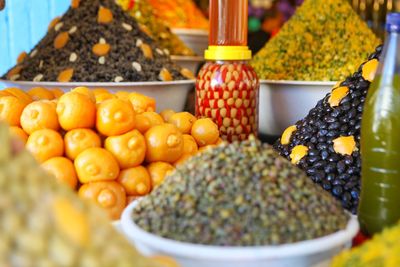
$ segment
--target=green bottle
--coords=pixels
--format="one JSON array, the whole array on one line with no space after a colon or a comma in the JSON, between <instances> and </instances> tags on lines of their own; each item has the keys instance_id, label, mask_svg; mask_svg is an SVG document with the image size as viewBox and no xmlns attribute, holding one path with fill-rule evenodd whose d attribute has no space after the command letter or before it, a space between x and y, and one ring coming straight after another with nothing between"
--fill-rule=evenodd
<instances>
[{"instance_id":1,"label":"green bottle","mask_svg":"<svg viewBox=\"0 0 400 267\"><path fill-rule=\"evenodd\" d=\"M387 16L387 37L376 76L369 90L365 104L362 121L361 136L362 180L359 210L359 220L363 233L370 235L380 232L385 228L393 225L400 221L400 75L400 13L392 13Z\"/></svg>"}]
</instances>

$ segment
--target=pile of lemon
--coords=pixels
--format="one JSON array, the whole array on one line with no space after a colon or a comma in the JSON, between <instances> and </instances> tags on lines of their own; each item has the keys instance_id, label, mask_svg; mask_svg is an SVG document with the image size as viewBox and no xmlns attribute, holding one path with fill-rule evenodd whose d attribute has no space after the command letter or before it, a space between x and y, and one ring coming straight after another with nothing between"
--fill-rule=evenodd
<instances>
[{"instance_id":1,"label":"pile of lemon","mask_svg":"<svg viewBox=\"0 0 400 267\"><path fill-rule=\"evenodd\" d=\"M221 142L217 125L209 119L197 119L191 114L187 112L176 113L171 110L165 110L159 114L155 112L156 108L156 100L137 93L121 92L111 93L105 89L90 90L85 87L78 87L65 94L60 90L37 87L25 92L17 88L10 88L0 91L0 120L8 123L14 137L21 140L42 166L58 180L77 190L80 197L94 201L108 212L111 219L119 219L122 211L132 200L150 193L157 186L162 182L167 174L174 170L176 166L200 151Z\"/></svg>"}]
</instances>

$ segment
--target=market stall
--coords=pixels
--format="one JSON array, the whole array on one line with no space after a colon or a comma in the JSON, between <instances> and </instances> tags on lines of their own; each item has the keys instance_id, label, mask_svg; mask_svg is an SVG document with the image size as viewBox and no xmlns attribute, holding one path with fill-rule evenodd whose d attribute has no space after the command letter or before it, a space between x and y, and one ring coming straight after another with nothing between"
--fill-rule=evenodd
<instances>
[{"instance_id":1,"label":"market stall","mask_svg":"<svg viewBox=\"0 0 400 267\"><path fill-rule=\"evenodd\" d=\"M387 14L384 35L375 26L371 28L356 1L336 0L275 1L221 0L200 1L162 0L71 0L67 11L48 22L46 34L28 51L21 51L15 63L2 74L0 82L5 88L0 93L0 266L68 266L203 267L315 267L400 266L400 164L400 141L396 133L400 129L399 54L400 14L392 3L383 12L379 3L373 8ZM269 39L261 47L251 41L265 36ZM262 136L276 137L268 144ZM8 5L0 0L0 10Z\"/></svg>"}]
</instances>

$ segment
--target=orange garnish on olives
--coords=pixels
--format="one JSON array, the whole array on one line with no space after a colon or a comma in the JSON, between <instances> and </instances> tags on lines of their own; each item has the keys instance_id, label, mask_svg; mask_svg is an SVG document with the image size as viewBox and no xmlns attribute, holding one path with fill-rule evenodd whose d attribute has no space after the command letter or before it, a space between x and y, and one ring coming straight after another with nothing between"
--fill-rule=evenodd
<instances>
[{"instance_id":1,"label":"orange garnish on olives","mask_svg":"<svg viewBox=\"0 0 400 267\"><path fill-rule=\"evenodd\" d=\"M281 139L281 141L280 141L282 145L288 145L290 143L290 139L292 135L297 129L296 125L291 125L293 126L289 126L283 133Z\"/></svg>"},{"instance_id":2,"label":"orange garnish on olives","mask_svg":"<svg viewBox=\"0 0 400 267\"><path fill-rule=\"evenodd\" d=\"M291 154L290 153L291 162L294 164L298 164L302 158L303 158L307 155L308 151L308 147L307 147L303 145L298 145L293 148Z\"/></svg>"},{"instance_id":3,"label":"orange garnish on olives","mask_svg":"<svg viewBox=\"0 0 400 267\"><path fill-rule=\"evenodd\" d=\"M348 95L349 91L349 88L344 86L343 87L339 87L332 90L331 95L328 101L331 107L334 107L339 106L339 105L343 98L344 98Z\"/></svg>"},{"instance_id":4,"label":"orange garnish on olives","mask_svg":"<svg viewBox=\"0 0 400 267\"><path fill-rule=\"evenodd\" d=\"M369 60L371 61L366 62L362 68L362 75L364 79L370 82L372 82L374 79L379 63L380 62L376 59Z\"/></svg>"},{"instance_id":5,"label":"orange garnish on olives","mask_svg":"<svg viewBox=\"0 0 400 267\"><path fill-rule=\"evenodd\" d=\"M333 147L335 152L342 155L352 155L352 154L356 149L356 143L354 137L355 136L342 136L333 140Z\"/></svg>"}]
</instances>

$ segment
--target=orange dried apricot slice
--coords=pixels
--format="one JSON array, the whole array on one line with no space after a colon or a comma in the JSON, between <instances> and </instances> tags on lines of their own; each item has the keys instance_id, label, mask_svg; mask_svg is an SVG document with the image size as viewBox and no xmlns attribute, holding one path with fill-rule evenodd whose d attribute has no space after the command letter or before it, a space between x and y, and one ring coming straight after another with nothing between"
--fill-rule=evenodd
<instances>
[{"instance_id":1,"label":"orange dried apricot slice","mask_svg":"<svg viewBox=\"0 0 400 267\"><path fill-rule=\"evenodd\" d=\"M352 154L356 149L356 143L354 137L355 136L342 136L333 140L333 147L335 152L342 155L352 155Z\"/></svg>"},{"instance_id":2,"label":"orange dried apricot slice","mask_svg":"<svg viewBox=\"0 0 400 267\"><path fill-rule=\"evenodd\" d=\"M60 21L60 17L56 17L52 20L51 21L48 26L48 30L50 30L55 27L56 24Z\"/></svg>"},{"instance_id":3,"label":"orange dried apricot slice","mask_svg":"<svg viewBox=\"0 0 400 267\"><path fill-rule=\"evenodd\" d=\"M147 44L142 43L140 46L140 47L142 51L144 56L148 59L153 59L153 52L150 46Z\"/></svg>"},{"instance_id":4,"label":"orange dried apricot slice","mask_svg":"<svg viewBox=\"0 0 400 267\"><path fill-rule=\"evenodd\" d=\"M23 62L27 56L27 53L24 51L20 53L17 59L17 64L19 64Z\"/></svg>"},{"instance_id":5,"label":"orange dried apricot slice","mask_svg":"<svg viewBox=\"0 0 400 267\"><path fill-rule=\"evenodd\" d=\"M180 72L180 74L184 76L185 78L190 79L195 79L195 74L194 76L193 72L186 68L182 68Z\"/></svg>"},{"instance_id":6,"label":"orange dried apricot slice","mask_svg":"<svg viewBox=\"0 0 400 267\"><path fill-rule=\"evenodd\" d=\"M80 4L80 0L71 0L71 7L74 9L78 8Z\"/></svg>"},{"instance_id":7,"label":"orange dried apricot slice","mask_svg":"<svg viewBox=\"0 0 400 267\"><path fill-rule=\"evenodd\" d=\"M12 78L16 75L17 75L21 72L22 68L21 66L17 66L15 67L8 72L7 75L6 74L8 80L12 80Z\"/></svg>"},{"instance_id":8,"label":"orange dried apricot slice","mask_svg":"<svg viewBox=\"0 0 400 267\"><path fill-rule=\"evenodd\" d=\"M95 44L92 48L92 51L95 55L100 56L104 56L108 54L111 48L112 47L108 44L103 44L97 43L99 44Z\"/></svg>"},{"instance_id":9,"label":"orange dried apricot slice","mask_svg":"<svg viewBox=\"0 0 400 267\"><path fill-rule=\"evenodd\" d=\"M173 78L170 72L165 68L163 68L160 72L159 77L161 81L172 81L173 79Z\"/></svg>"},{"instance_id":10,"label":"orange dried apricot slice","mask_svg":"<svg viewBox=\"0 0 400 267\"><path fill-rule=\"evenodd\" d=\"M54 48L58 49L62 49L68 43L69 39L69 33L67 32L62 32L58 34L54 41Z\"/></svg>"},{"instance_id":11,"label":"orange dried apricot slice","mask_svg":"<svg viewBox=\"0 0 400 267\"><path fill-rule=\"evenodd\" d=\"M60 82L69 82L71 79L74 73L74 69L73 68L69 68L65 70L60 72L57 79Z\"/></svg>"},{"instance_id":12,"label":"orange dried apricot slice","mask_svg":"<svg viewBox=\"0 0 400 267\"><path fill-rule=\"evenodd\" d=\"M298 145L293 148L291 154L290 153L291 162L294 164L298 164L302 158L304 158L308 153L308 147L307 147L303 145Z\"/></svg>"},{"instance_id":13,"label":"orange dried apricot slice","mask_svg":"<svg viewBox=\"0 0 400 267\"><path fill-rule=\"evenodd\" d=\"M98 15L97 19L98 23L103 24L107 24L113 21L113 15L110 9L100 6L102 7L99 8Z\"/></svg>"}]
</instances>

